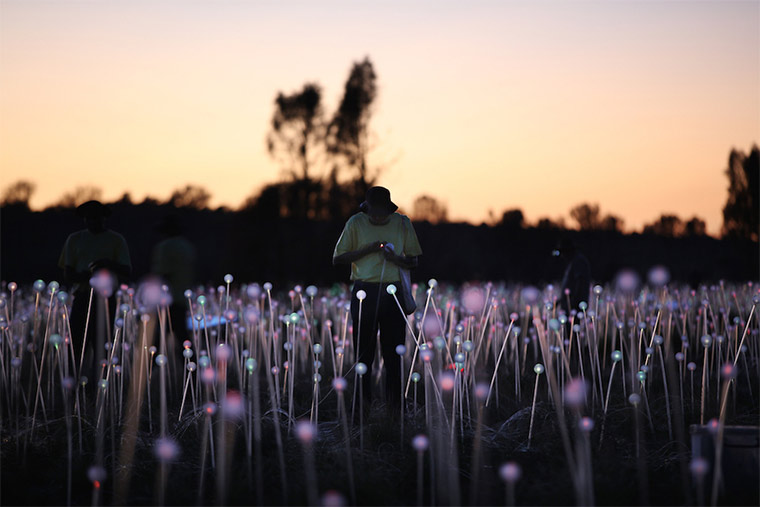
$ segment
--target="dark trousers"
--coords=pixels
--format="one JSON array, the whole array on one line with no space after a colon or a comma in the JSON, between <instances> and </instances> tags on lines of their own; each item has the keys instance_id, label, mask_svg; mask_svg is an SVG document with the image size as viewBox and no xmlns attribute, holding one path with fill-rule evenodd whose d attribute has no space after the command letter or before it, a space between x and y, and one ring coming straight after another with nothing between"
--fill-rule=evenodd
<instances>
[{"instance_id":1,"label":"dark trousers","mask_svg":"<svg viewBox=\"0 0 760 507\"><path fill-rule=\"evenodd\" d=\"M380 346L386 372L385 393L390 410L400 407L401 397L400 359L395 350L397 346L405 342L406 318L402 313L393 297L386 292L387 283L375 283L356 281L353 288L351 302L351 314L353 322L353 341L359 344L359 361L365 363L368 369L362 382L364 401L367 406L372 402L372 366L375 356L378 328L380 332ZM364 290L367 294L361 305L361 323L359 317L359 301L356 297L357 290Z\"/></svg>"},{"instance_id":2,"label":"dark trousers","mask_svg":"<svg viewBox=\"0 0 760 507\"><path fill-rule=\"evenodd\" d=\"M105 307L103 297L93 294L89 324L87 331L86 345L84 341L84 334L86 325L90 292L89 288L75 291L70 315L71 337L75 357L75 361L78 367L83 347L87 348L82 369L79 375L88 377L91 388L95 384L101 371L100 362L106 355L104 345L109 338L106 335L106 320L112 335L116 308L116 301L114 296L108 297L108 315L105 314Z\"/></svg>"}]
</instances>

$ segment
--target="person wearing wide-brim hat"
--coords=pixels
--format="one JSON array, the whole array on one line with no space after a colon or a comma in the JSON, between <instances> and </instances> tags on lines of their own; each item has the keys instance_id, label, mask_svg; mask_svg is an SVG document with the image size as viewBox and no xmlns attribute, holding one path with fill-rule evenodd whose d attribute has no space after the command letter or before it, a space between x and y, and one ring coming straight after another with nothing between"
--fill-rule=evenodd
<instances>
[{"instance_id":1,"label":"person wearing wide-brim hat","mask_svg":"<svg viewBox=\"0 0 760 507\"><path fill-rule=\"evenodd\" d=\"M408 217L397 212L398 206L392 202L389 189L377 186L369 189L358 213L349 218L334 249L333 264L351 264L350 279L354 282L352 291L351 312L353 321L354 347L358 341L359 361L365 364L368 368L363 386L364 398L369 407L372 394L372 365L375 356L376 336L379 328L381 349L386 371L386 395L392 415L399 412L396 408L401 403L400 356L395 352L398 345L404 344L407 322L394 297L386 292L387 286L392 283L398 287L401 275L398 268L411 269L416 267L422 250L411 222ZM365 297L361 303L361 318L359 318L359 300L356 293L364 290Z\"/></svg>"},{"instance_id":2,"label":"person wearing wide-brim hat","mask_svg":"<svg viewBox=\"0 0 760 507\"><path fill-rule=\"evenodd\" d=\"M94 298L91 310L91 325L88 329L88 338L84 337L89 304L90 280L95 273L106 270L118 281L126 281L131 273L131 262L127 242L122 235L105 227L106 218L111 215L111 209L99 201L91 200L76 207L76 214L84 219L85 229L70 234L65 242L57 264L63 270L64 282L69 286L73 299L70 319L72 343L76 354L76 361L79 362L84 342L96 352L100 351L96 343L103 338L99 334L92 331L95 327L97 312L101 311L103 304ZM110 314L107 319L112 322L115 303L112 299L109 306ZM98 334L98 340L92 338Z\"/></svg>"}]
</instances>

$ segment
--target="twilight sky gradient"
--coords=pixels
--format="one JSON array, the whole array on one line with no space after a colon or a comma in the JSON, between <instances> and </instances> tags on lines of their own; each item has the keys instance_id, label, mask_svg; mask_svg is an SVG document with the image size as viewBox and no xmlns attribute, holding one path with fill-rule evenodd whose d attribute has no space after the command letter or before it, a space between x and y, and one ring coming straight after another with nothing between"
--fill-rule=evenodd
<instances>
[{"instance_id":1,"label":"twilight sky gradient","mask_svg":"<svg viewBox=\"0 0 760 507\"><path fill-rule=\"evenodd\" d=\"M78 185L98 185L110 201L128 190L136 201L148 195L165 200L173 189L191 182L206 187L213 195L212 204L236 207L264 184L282 178L282 171L266 152L265 140L277 91L294 92L309 80L322 84L327 115L333 112L352 63L369 55L378 74L379 94L372 123L377 145L369 161L389 165L379 181L390 188L395 202L409 210L414 197L427 192L448 203L450 218L481 222L489 213L519 206L531 222L542 216L568 216L569 208L580 202L598 202L603 212L624 217L626 229L638 229L664 212L705 218L710 234L719 232L728 181L723 172L732 146L747 152L760 136L760 2L700 1L548 1L526 2L468 1L204 1L126 0L68 1L2 0L0 12L0 188L22 178L37 183L32 207L43 207Z\"/></svg>"}]
</instances>

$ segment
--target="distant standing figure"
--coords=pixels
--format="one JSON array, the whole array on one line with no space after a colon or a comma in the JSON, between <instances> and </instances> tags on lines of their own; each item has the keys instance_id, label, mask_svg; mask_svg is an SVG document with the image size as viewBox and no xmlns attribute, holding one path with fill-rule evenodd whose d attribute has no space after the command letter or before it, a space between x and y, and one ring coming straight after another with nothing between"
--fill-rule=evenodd
<instances>
[{"instance_id":1,"label":"distant standing figure","mask_svg":"<svg viewBox=\"0 0 760 507\"><path fill-rule=\"evenodd\" d=\"M383 187L372 187L367 192L365 201L360 205L360 212L349 218L334 249L333 264L351 264L351 279L354 283L352 291L351 310L354 343L359 343L359 361L365 363L368 369L363 382L363 395L368 407L372 398L372 365L375 359L376 337L379 328L381 349L386 372L386 398L392 414L398 413L401 401L400 359L395 350L397 346L404 343L406 328L406 318L399 309L393 297L386 292L387 286L392 283L398 286L400 280L399 267L410 269L416 267L422 251L412 224L407 216L395 212L399 208L391 201L389 190ZM359 320L359 302L356 296L359 290L365 291L366 297L362 302L362 312Z\"/></svg>"},{"instance_id":2,"label":"distant standing figure","mask_svg":"<svg viewBox=\"0 0 760 507\"><path fill-rule=\"evenodd\" d=\"M154 247L152 254L151 271L157 275L168 285L172 298L172 302L169 309L171 317L171 325L177 345L181 346L188 336L186 318L187 305L185 301L184 291L191 288L195 278L196 249L193 244L182 235L182 229L179 216L173 213L166 216L162 222L157 225L156 229L166 237Z\"/></svg>"},{"instance_id":3,"label":"distant standing figure","mask_svg":"<svg viewBox=\"0 0 760 507\"><path fill-rule=\"evenodd\" d=\"M92 200L79 205L76 210L77 215L83 218L86 228L69 235L65 242L57 264L63 271L65 284L69 285L73 299L70 320L72 339L77 362L80 361L85 338L84 334L89 300L90 288L89 282L93 274L103 269L107 270L121 281L125 281L131 276L131 263L127 242L122 235L105 227L106 218L111 215L111 209L98 201ZM103 338L92 331L96 326L98 312L102 312L102 305L98 303L98 298L94 296L91 312L90 325L88 329L87 347L94 352L96 361L104 353L98 349L97 344ZM112 296L109 302L109 320L112 321L115 313L115 303ZM91 372L91 368L83 368L84 372Z\"/></svg>"},{"instance_id":4,"label":"distant standing figure","mask_svg":"<svg viewBox=\"0 0 760 507\"><path fill-rule=\"evenodd\" d=\"M557 249L560 257L567 262L562 281L561 304L569 314L570 309L577 309L580 302L588 299L590 279L590 264L586 256L577 249L575 244L570 238L563 238L560 242ZM569 300L569 309L567 306Z\"/></svg>"}]
</instances>

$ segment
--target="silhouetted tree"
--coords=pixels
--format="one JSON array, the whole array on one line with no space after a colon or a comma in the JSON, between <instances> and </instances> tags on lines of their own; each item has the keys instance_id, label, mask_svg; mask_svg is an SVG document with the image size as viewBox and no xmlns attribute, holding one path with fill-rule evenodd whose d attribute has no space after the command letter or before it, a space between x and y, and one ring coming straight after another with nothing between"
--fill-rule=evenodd
<instances>
[{"instance_id":1,"label":"silhouetted tree","mask_svg":"<svg viewBox=\"0 0 760 507\"><path fill-rule=\"evenodd\" d=\"M448 218L448 211L446 205L442 203L434 197L427 195L420 195L414 200L412 208L412 219L416 221L426 221L434 224L437 223L446 222Z\"/></svg>"},{"instance_id":2,"label":"silhouetted tree","mask_svg":"<svg viewBox=\"0 0 760 507\"><path fill-rule=\"evenodd\" d=\"M20 180L6 188L0 201L0 206L9 206L20 207L28 209L29 207L29 202L35 189L35 184L24 180Z\"/></svg>"},{"instance_id":3,"label":"silhouetted tree","mask_svg":"<svg viewBox=\"0 0 760 507\"><path fill-rule=\"evenodd\" d=\"M570 210L570 215L577 223L580 230L591 230L598 229L600 225L600 212L598 204L593 204L584 203L577 205Z\"/></svg>"},{"instance_id":4,"label":"silhouetted tree","mask_svg":"<svg viewBox=\"0 0 760 507\"><path fill-rule=\"evenodd\" d=\"M729 179L728 198L723 210L723 219L722 236L747 238L757 242L760 217L760 153L756 144L748 156L734 149L730 153L726 173Z\"/></svg>"},{"instance_id":5,"label":"silhouetted tree","mask_svg":"<svg viewBox=\"0 0 760 507\"><path fill-rule=\"evenodd\" d=\"M668 237L679 237L683 235L684 231L684 225L681 219L675 215L663 214L658 220L650 224L645 225L643 229L643 234L653 234Z\"/></svg>"},{"instance_id":6,"label":"silhouetted tree","mask_svg":"<svg viewBox=\"0 0 760 507\"><path fill-rule=\"evenodd\" d=\"M54 205L55 207L72 208L90 200L102 200L102 189L89 185L78 186L73 190L64 194Z\"/></svg>"},{"instance_id":7,"label":"silhouetted tree","mask_svg":"<svg viewBox=\"0 0 760 507\"><path fill-rule=\"evenodd\" d=\"M128 192L124 192L122 195L116 202L117 203L125 205L131 205L133 204L131 196Z\"/></svg>"},{"instance_id":8,"label":"silhouetted tree","mask_svg":"<svg viewBox=\"0 0 760 507\"><path fill-rule=\"evenodd\" d=\"M619 217L614 215L608 214L603 218L599 224L599 229L606 231L622 233L623 232L624 220Z\"/></svg>"},{"instance_id":9,"label":"silhouetted tree","mask_svg":"<svg viewBox=\"0 0 760 507\"><path fill-rule=\"evenodd\" d=\"M376 76L371 61L366 57L363 61L354 63L344 89L344 94L337 110L328 126L327 133L327 146L330 153L342 157L348 166L356 170L356 179L359 194L363 195L376 179L378 170L370 171L367 160L367 156L370 148L369 137L369 122L372 111L371 107L377 95Z\"/></svg>"},{"instance_id":10,"label":"silhouetted tree","mask_svg":"<svg viewBox=\"0 0 760 507\"><path fill-rule=\"evenodd\" d=\"M564 229L565 227L564 218L559 218L556 222L547 217L542 217L537 221L536 228L541 229L550 229L548 230Z\"/></svg>"},{"instance_id":11,"label":"silhouetted tree","mask_svg":"<svg viewBox=\"0 0 760 507\"><path fill-rule=\"evenodd\" d=\"M321 181L300 179L294 181L274 183L264 186L258 195L248 197L240 209L252 213L256 218L263 219L285 218L319 220L329 219L329 208L325 205L326 195L325 185Z\"/></svg>"},{"instance_id":12,"label":"silhouetted tree","mask_svg":"<svg viewBox=\"0 0 760 507\"><path fill-rule=\"evenodd\" d=\"M313 151L324 138L321 102L321 88L317 84L309 83L304 85L301 91L287 96L280 92L275 100L275 110L271 123L272 128L267 137L267 146L270 155L283 161L293 179L310 180L311 155Z\"/></svg>"},{"instance_id":13,"label":"silhouetted tree","mask_svg":"<svg viewBox=\"0 0 760 507\"><path fill-rule=\"evenodd\" d=\"M524 216L522 210L518 209L510 209L504 211L500 221L500 225L510 228L515 229L524 227Z\"/></svg>"},{"instance_id":14,"label":"silhouetted tree","mask_svg":"<svg viewBox=\"0 0 760 507\"><path fill-rule=\"evenodd\" d=\"M694 216L684 224L684 236L706 236L706 226L705 221L696 216Z\"/></svg>"},{"instance_id":15,"label":"silhouetted tree","mask_svg":"<svg viewBox=\"0 0 760 507\"><path fill-rule=\"evenodd\" d=\"M188 184L184 188L176 189L171 195L168 201L168 203L178 208L183 207L188 207L198 209L202 209L207 208L211 195L206 189L196 185Z\"/></svg>"}]
</instances>

